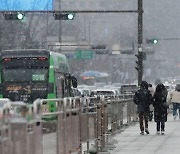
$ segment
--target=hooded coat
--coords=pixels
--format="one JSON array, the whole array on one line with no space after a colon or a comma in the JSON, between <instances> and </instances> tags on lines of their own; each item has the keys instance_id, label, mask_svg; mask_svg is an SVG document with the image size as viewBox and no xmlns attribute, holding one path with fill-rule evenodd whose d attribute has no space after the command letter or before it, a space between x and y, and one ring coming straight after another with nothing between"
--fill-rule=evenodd
<instances>
[{"instance_id":1,"label":"hooded coat","mask_svg":"<svg viewBox=\"0 0 180 154\"><path fill-rule=\"evenodd\" d=\"M165 87L162 83L161 83L157 85L156 90L153 97L154 114L154 121L157 122L161 121L162 122L166 122L167 120L167 106L165 105L166 103L166 98L168 93L166 88Z\"/></svg>"},{"instance_id":2,"label":"hooded coat","mask_svg":"<svg viewBox=\"0 0 180 154\"><path fill-rule=\"evenodd\" d=\"M145 112L149 112L149 105L151 104L152 96L149 90L148 89L148 83L146 81L142 81L141 85L139 90L135 92L135 94L133 98L134 103L137 105L137 111L138 113Z\"/></svg>"}]
</instances>

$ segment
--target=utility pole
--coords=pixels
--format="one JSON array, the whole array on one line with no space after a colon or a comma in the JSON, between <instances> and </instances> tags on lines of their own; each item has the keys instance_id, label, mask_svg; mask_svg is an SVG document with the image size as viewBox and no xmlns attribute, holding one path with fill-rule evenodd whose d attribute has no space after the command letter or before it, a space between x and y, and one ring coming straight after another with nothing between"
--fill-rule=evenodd
<instances>
[{"instance_id":1,"label":"utility pole","mask_svg":"<svg viewBox=\"0 0 180 154\"><path fill-rule=\"evenodd\" d=\"M63 21L59 20L59 38L58 39L60 44L59 49L59 53L61 53L61 44L62 40L61 35L62 35L62 31L61 26L62 28L62 23L61 22ZM61 11L61 0L59 0L59 11Z\"/></svg>"},{"instance_id":2,"label":"utility pole","mask_svg":"<svg viewBox=\"0 0 180 154\"><path fill-rule=\"evenodd\" d=\"M138 0L138 55L135 56L138 58L137 65L136 70L137 68L138 74L138 85L140 85L142 81L143 73L143 54L144 56L143 51L143 0Z\"/></svg>"}]
</instances>

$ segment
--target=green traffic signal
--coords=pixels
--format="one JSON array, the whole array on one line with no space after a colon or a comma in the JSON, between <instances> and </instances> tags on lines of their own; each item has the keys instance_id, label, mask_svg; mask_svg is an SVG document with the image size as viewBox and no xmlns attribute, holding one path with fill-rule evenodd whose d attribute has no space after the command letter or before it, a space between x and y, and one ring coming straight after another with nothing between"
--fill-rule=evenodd
<instances>
[{"instance_id":1,"label":"green traffic signal","mask_svg":"<svg viewBox=\"0 0 180 154\"><path fill-rule=\"evenodd\" d=\"M23 20L25 18L25 14L20 12L14 12L16 13L12 12L14 13L5 13L4 16L5 20Z\"/></svg>"},{"instance_id":2,"label":"green traffic signal","mask_svg":"<svg viewBox=\"0 0 180 154\"><path fill-rule=\"evenodd\" d=\"M152 38L154 39L146 39L146 43L157 44L158 43L158 39Z\"/></svg>"},{"instance_id":3,"label":"green traffic signal","mask_svg":"<svg viewBox=\"0 0 180 154\"><path fill-rule=\"evenodd\" d=\"M74 13L56 13L54 14L55 20L73 20L75 15Z\"/></svg>"},{"instance_id":4,"label":"green traffic signal","mask_svg":"<svg viewBox=\"0 0 180 154\"><path fill-rule=\"evenodd\" d=\"M23 13L19 13L19 11L16 16L18 20L23 20L25 16Z\"/></svg>"},{"instance_id":5,"label":"green traffic signal","mask_svg":"<svg viewBox=\"0 0 180 154\"><path fill-rule=\"evenodd\" d=\"M152 40L153 44L157 44L158 42L158 40L156 39L154 39Z\"/></svg>"},{"instance_id":6,"label":"green traffic signal","mask_svg":"<svg viewBox=\"0 0 180 154\"><path fill-rule=\"evenodd\" d=\"M68 14L67 16L69 20L73 20L74 18L74 14L72 13Z\"/></svg>"}]
</instances>

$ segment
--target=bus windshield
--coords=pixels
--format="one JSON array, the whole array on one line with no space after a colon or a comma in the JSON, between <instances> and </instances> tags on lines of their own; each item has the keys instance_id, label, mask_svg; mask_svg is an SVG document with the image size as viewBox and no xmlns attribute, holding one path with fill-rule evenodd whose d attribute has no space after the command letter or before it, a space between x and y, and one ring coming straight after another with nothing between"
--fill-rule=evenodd
<instances>
[{"instance_id":1,"label":"bus windshield","mask_svg":"<svg viewBox=\"0 0 180 154\"><path fill-rule=\"evenodd\" d=\"M27 69L24 68L20 69L3 69L3 74L2 79L3 77L4 82L43 82L48 80L48 69Z\"/></svg>"}]
</instances>

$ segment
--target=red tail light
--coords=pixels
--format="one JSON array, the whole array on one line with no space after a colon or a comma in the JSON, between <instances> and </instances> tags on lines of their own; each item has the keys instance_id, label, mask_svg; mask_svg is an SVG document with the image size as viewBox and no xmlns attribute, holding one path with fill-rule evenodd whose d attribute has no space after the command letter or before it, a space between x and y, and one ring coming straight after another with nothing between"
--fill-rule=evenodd
<instances>
[{"instance_id":1,"label":"red tail light","mask_svg":"<svg viewBox=\"0 0 180 154\"><path fill-rule=\"evenodd\" d=\"M2 60L6 61L10 61L12 59L10 58L5 58Z\"/></svg>"},{"instance_id":2,"label":"red tail light","mask_svg":"<svg viewBox=\"0 0 180 154\"><path fill-rule=\"evenodd\" d=\"M44 57L38 57L39 60L46 60L46 58Z\"/></svg>"}]
</instances>

